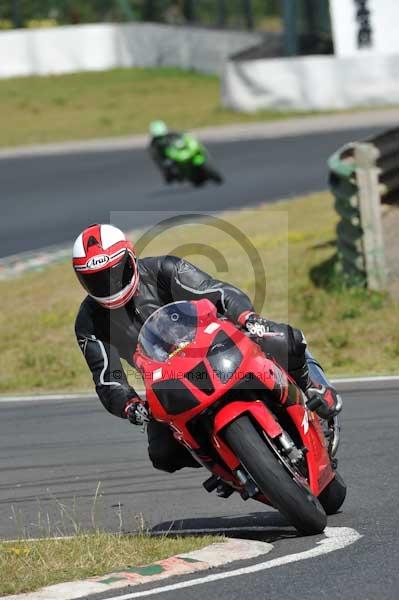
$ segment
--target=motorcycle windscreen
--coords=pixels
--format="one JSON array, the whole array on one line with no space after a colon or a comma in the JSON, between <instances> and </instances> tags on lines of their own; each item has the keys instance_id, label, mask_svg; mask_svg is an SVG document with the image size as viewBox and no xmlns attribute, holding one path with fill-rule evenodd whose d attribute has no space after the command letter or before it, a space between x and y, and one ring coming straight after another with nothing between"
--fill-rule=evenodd
<instances>
[{"instance_id":1,"label":"motorcycle windscreen","mask_svg":"<svg viewBox=\"0 0 399 600\"><path fill-rule=\"evenodd\" d=\"M185 301L181 301L166 305L158 309L147 319L140 332L138 342L144 354L151 359L161 362L165 362L195 339L198 319L196 306L190 302Z\"/></svg>"},{"instance_id":2,"label":"motorcycle windscreen","mask_svg":"<svg viewBox=\"0 0 399 600\"><path fill-rule=\"evenodd\" d=\"M233 340L222 331L217 334L212 343L207 353L207 358L214 372L222 383L227 383L234 375L242 362L243 356L239 349L235 344Z\"/></svg>"}]
</instances>

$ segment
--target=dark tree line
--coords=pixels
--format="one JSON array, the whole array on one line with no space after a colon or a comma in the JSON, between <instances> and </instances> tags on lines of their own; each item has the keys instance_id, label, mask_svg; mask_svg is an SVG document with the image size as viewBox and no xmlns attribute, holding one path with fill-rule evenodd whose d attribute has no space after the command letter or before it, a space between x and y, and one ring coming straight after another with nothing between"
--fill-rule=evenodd
<instances>
[{"instance_id":1,"label":"dark tree line","mask_svg":"<svg viewBox=\"0 0 399 600\"><path fill-rule=\"evenodd\" d=\"M15 26L21 27L33 20L53 19L60 24L70 23L74 24L94 22L137 20L183 24L190 23L206 26L230 27L244 29L268 28L268 22L281 23L284 16L284 5L287 0L1 0L0 5L0 20L8 20L13 22ZM327 31L329 27L328 0L288 0L288 5L295 7L295 21L298 32L308 34Z\"/></svg>"},{"instance_id":2,"label":"dark tree line","mask_svg":"<svg viewBox=\"0 0 399 600\"><path fill-rule=\"evenodd\" d=\"M0 4L0 19L8 19L22 27L25 22L35 19L55 18L59 23L89 22L133 19L166 22L194 22L206 25L234 25L246 27L250 29L256 26L257 21L271 15L278 15L280 10L280 0L89 0L4 0Z\"/></svg>"}]
</instances>

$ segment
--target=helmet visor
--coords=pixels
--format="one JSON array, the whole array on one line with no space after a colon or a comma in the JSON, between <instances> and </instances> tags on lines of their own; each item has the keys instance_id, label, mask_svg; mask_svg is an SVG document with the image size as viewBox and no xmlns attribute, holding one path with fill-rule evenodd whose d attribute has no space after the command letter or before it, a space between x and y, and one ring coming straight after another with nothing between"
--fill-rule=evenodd
<instances>
[{"instance_id":1,"label":"helmet visor","mask_svg":"<svg viewBox=\"0 0 399 600\"><path fill-rule=\"evenodd\" d=\"M121 260L115 265L104 270L91 273L83 273L77 272L78 278L82 285L90 295L99 298L108 298L119 293L132 282L133 277L135 276L136 266L134 260L127 250Z\"/></svg>"}]
</instances>

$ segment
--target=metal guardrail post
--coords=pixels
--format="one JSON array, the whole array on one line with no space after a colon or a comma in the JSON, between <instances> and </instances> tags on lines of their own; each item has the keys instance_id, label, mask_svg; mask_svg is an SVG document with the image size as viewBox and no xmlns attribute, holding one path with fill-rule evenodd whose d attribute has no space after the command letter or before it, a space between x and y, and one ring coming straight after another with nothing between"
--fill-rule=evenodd
<instances>
[{"instance_id":1,"label":"metal guardrail post","mask_svg":"<svg viewBox=\"0 0 399 600\"><path fill-rule=\"evenodd\" d=\"M124 15L126 19L130 20L134 20L135 18L135 13L132 9L130 5L128 0L117 0L117 3L120 9L122 14Z\"/></svg>"},{"instance_id":2,"label":"metal guardrail post","mask_svg":"<svg viewBox=\"0 0 399 600\"><path fill-rule=\"evenodd\" d=\"M288 56L294 56L298 54L298 42L297 19L297 8L296 3L291 0L283 0L283 8L284 30L285 51Z\"/></svg>"},{"instance_id":3,"label":"metal guardrail post","mask_svg":"<svg viewBox=\"0 0 399 600\"><path fill-rule=\"evenodd\" d=\"M341 219L337 227L337 249L340 268L349 284L366 284L371 290L383 290L387 288L388 282L387 273L395 271L391 259L386 262L384 254L384 236L381 212L381 203L399 206L399 127L383 132L363 142L352 143L345 146L332 155L328 162L330 173L330 186L335 198L335 207Z\"/></svg>"},{"instance_id":4,"label":"metal guardrail post","mask_svg":"<svg viewBox=\"0 0 399 600\"><path fill-rule=\"evenodd\" d=\"M335 208L341 219L337 226L337 249L340 269L349 285L364 285L373 290L384 290L386 285L386 275L381 218L379 169L376 162L379 156L378 150L371 144L360 144L353 143L344 147L332 156L328 162L330 173L330 186L335 198Z\"/></svg>"},{"instance_id":5,"label":"metal guardrail post","mask_svg":"<svg viewBox=\"0 0 399 600\"><path fill-rule=\"evenodd\" d=\"M223 29L226 25L226 0L218 0L218 14L217 25Z\"/></svg>"},{"instance_id":6,"label":"metal guardrail post","mask_svg":"<svg viewBox=\"0 0 399 600\"><path fill-rule=\"evenodd\" d=\"M254 18L253 11L252 0L242 0L243 10L247 29L250 31L254 29Z\"/></svg>"},{"instance_id":7,"label":"metal guardrail post","mask_svg":"<svg viewBox=\"0 0 399 600\"><path fill-rule=\"evenodd\" d=\"M330 173L329 181L331 190L335 198L335 209L341 218L337 226L337 239L338 267L349 285L366 285L367 280L366 269L363 251L363 231L361 226L358 190L356 179L356 171L353 159L353 145L349 144L333 155L328 162Z\"/></svg>"},{"instance_id":8,"label":"metal guardrail post","mask_svg":"<svg viewBox=\"0 0 399 600\"><path fill-rule=\"evenodd\" d=\"M20 28L22 27L21 6L21 1L19 0L12 0L11 5L11 11L13 24L14 28Z\"/></svg>"},{"instance_id":9,"label":"metal guardrail post","mask_svg":"<svg viewBox=\"0 0 399 600\"><path fill-rule=\"evenodd\" d=\"M363 249L366 268L368 288L372 290L383 290L387 282L385 264L381 212L381 203L379 191L379 170L376 163L379 153L373 145L365 143L355 145L354 153L360 210L361 224L363 232Z\"/></svg>"}]
</instances>

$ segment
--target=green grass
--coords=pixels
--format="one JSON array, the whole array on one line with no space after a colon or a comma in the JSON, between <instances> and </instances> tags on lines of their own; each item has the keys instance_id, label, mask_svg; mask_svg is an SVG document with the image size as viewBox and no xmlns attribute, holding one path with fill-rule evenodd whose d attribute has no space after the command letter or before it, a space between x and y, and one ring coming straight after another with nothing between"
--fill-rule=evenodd
<instances>
[{"instance_id":1,"label":"green grass","mask_svg":"<svg viewBox=\"0 0 399 600\"><path fill-rule=\"evenodd\" d=\"M34 591L42 587L64 582L109 574L115 571L149 564L174 555L188 552L221 540L222 539L210 536L198 537L159 537L153 538L147 535L126 535L112 534L99 531L88 534L82 533L68 539L47 539L38 541L0 542L0 596Z\"/></svg>"},{"instance_id":2,"label":"green grass","mask_svg":"<svg viewBox=\"0 0 399 600\"><path fill-rule=\"evenodd\" d=\"M220 102L220 81L216 76L206 75L171 68L153 69L117 69L105 72L91 72L59 76L14 78L0 81L0 146L7 146L136 134L147 132L149 121L161 118L166 120L171 127L190 129L202 126L275 119L298 114L274 111L268 111L247 115L222 108Z\"/></svg>"},{"instance_id":3,"label":"green grass","mask_svg":"<svg viewBox=\"0 0 399 600\"><path fill-rule=\"evenodd\" d=\"M260 252L267 277L267 291L264 304L257 307L271 319L285 321L304 329L311 348L330 375L390 374L396 372L399 358L399 306L386 294L373 293L363 289L339 287L332 269L337 216L334 210L332 196L325 193L247 211L227 213L225 219L240 229ZM76 313L84 294L69 264L64 263L50 267L42 272L31 272L22 277L0 283L0 292L3 302L0 316L2 369L0 393L88 390L92 389L91 376L75 341L73 326ZM160 235L147 247L144 254L182 253L203 268L241 287L253 297L254 288L252 267L240 245L227 234L223 234L204 225L177 227ZM217 273L211 259L196 255L196 247L189 244L205 242L227 259L228 271ZM142 382L132 368L128 370L131 381L134 385Z\"/></svg>"},{"instance_id":4,"label":"green grass","mask_svg":"<svg viewBox=\"0 0 399 600\"><path fill-rule=\"evenodd\" d=\"M350 111L331 111L322 113L310 111L265 110L249 114L222 108L220 96L220 81L218 77L175 68L121 68L102 72L88 72L57 76L38 76L0 80L0 147L111 137L146 133L151 120L165 119L170 127L185 130L214 125L268 121L315 114L345 113ZM373 110L383 107L370 107L357 110Z\"/></svg>"}]
</instances>

